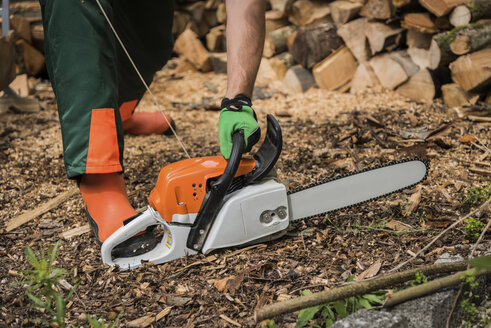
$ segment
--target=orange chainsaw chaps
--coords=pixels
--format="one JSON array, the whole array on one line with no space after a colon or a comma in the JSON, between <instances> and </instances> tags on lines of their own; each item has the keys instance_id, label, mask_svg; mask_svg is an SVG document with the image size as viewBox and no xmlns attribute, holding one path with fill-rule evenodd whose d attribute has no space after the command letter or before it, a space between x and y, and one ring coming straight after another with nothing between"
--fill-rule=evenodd
<instances>
[{"instance_id":1,"label":"orange chainsaw chaps","mask_svg":"<svg viewBox=\"0 0 491 328\"><path fill-rule=\"evenodd\" d=\"M193 158L176 162L163 167L160 173L155 187L151 192L149 198L149 203L152 208L157 211L165 221L172 222L172 216L175 214L183 214L198 213L207 190L207 181L213 178L217 178L224 173L227 162L222 156L215 156L211 157ZM243 158L241 161L235 177L247 174L255 168L255 160L252 158Z\"/></svg>"}]
</instances>

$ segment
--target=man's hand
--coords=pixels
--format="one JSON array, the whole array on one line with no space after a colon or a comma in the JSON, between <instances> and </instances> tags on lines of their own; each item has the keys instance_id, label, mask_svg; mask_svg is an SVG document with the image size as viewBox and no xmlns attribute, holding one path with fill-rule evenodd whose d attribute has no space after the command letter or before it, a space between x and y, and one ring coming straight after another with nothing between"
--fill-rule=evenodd
<instances>
[{"instance_id":1,"label":"man's hand","mask_svg":"<svg viewBox=\"0 0 491 328\"><path fill-rule=\"evenodd\" d=\"M247 96L239 94L233 99L224 98L222 101L222 109L220 115L218 126L221 152L225 159L229 159L232 148L232 136L236 131L241 130L244 132L245 152L250 151L253 145L258 142L261 134L260 130L254 110L251 108L252 104L251 100Z\"/></svg>"}]
</instances>

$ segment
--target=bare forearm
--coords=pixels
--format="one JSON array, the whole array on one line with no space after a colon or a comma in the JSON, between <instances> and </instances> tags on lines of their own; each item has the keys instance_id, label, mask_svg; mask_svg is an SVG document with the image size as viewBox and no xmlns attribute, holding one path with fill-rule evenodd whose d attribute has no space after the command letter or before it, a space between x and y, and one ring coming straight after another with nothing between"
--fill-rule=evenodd
<instances>
[{"instance_id":1,"label":"bare forearm","mask_svg":"<svg viewBox=\"0 0 491 328\"><path fill-rule=\"evenodd\" d=\"M252 98L252 93L263 50L265 33L265 0L227 0L226 4L227 12L227 63L228 81L226 97L232 98L239 94L243 94Z\"/></svg>"}]
</instances>

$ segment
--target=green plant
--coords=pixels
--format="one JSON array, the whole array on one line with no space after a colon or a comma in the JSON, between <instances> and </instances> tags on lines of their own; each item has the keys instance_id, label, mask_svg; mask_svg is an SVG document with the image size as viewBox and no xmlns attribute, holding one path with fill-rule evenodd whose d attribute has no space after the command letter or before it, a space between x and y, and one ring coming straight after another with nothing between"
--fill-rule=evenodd
<instances>
[{"instance_id":1,"label":"green plant","mask_svg":"<svg viewBox=\"0 0 491 328\"><path fill-rule=\"evenodd\" d=\"M464 297L460 304L461 307L466 314L471 318L472 318L479 313L474 300L479 297L472 292L479 285L476 279L474 272L470 272L472 273L467 273L460 278L470 289L464 292Z\"/></svg>"},{"instance_id":2,"label":"green plant","mask_svg":"<svg viewBox=\"0 0 491 328\"><path fill-rule=\"evenodd\" d=\"M51 249L46 252L42 247L39 251L34 250L27 246L25 252L26 258L33 269L22 271L24 280L15 284L20 285L27 285L26 294L28 298L34 302L34 306L43 310L49 318L48 320L41 318L35 318L32 323L48 326L62 328L66 327L65 320L68 300L72 297L78 285L78 283L64 296L59 287L60 281L68 276L68 272L63 269L56 268L53 266L59 245L59 240ZM104 319L100 320L87 316L90 326L94 328L115 328L122 313L121 311L115 320L112 324L106 323Z\"/></svg>"},{"instance_id":3,"label":"green plant","mask_svg":"<svg viewBox=\"0 0 491 328\"><path fill-rule=\"evenodd\" d=\"M60 280L67 276L67 271L63 269L58 269L53 267L54 262L59 243L58 241L52 248L46 252L42 248L38 251L34 251L27 245L25 252L26 258L33 270L28 270L22 271L26 279L17 284L27 284L27 288L26 293L27 297L33 301L35 307L42 309L48 314L49 320L38 318L34 320L35 323L50 326L56 325L61 328L65 327L66 304L75 291L75 287L70 291L67 296L63 296L58 287Z\"/></svg>"},{"instance_id":4,"label":"green plant","mask_svg":"<svg viewBox=\"0 0 491 328\"><path fill-rule=\"evenodd\" d=\"M477 240L482 232L485 226L485 224L471 217L468 218L464 220L464 225L463 229L466 236L469 241L473 242Z\"/></svg>"},{"instance_id":5,"label":"green plant","mask_svg":"<svg viewBox=\"0 0 491 328\"><path fill-rule=\"evenodd\" d=\"M265 328L278 328L278 327L273 320L269 320L264 327Z\"/></svg>"},{"instance_id":6,"label":"green plant","mask_svg":"<svg viewBox=\"0 0 491 328\"><path fill-rule=\"evenodd\" d=\"M488 183L480 188L472 187L468 189L466 194L464 197L463 202L466 204L470 205L474 205L487 201L491 196L491 182L486 182Z\"/></svg>"},{"instance_id":7,"label":"green plant","mask_svg":"<svg viewBox=\"0 0 491 328\"><path fill-rule=\"evenodd\" d=\"M96 318L87 316L87 319L89 323L92 328L115 328L123 312L121 311L115 319L115 321L114 322L110 324L105 322L105 320L103 319L99 320ZM267 326L267 328L276 328L273 326Z\"/></svg>"},{"instance_id":8,"label":"green plant","mask_svg":"<svg viewBox=\"0 0 491 328\"><path fill-rule=\"evenodd\" d=\"M409 283L411 287L425 283L428 281L427 277L421 272L417 271L415 274L415 279L413 280Z\"/></svg>"},{"instance_id":9,"label":"green plant","mask_svg":"<svg viewBox=\"0 0 491 328\"><path fill-rule=\"evenodd\" d=\"M376 291L376 292L360 295L353 296L345 299L303 309L298 313L298 320L294 328L309 327L328 327L334 323L337 319L341 319L363 308L370 309L375 305L382 305L385 298L385 291ZM311 291L306 290L301 293L305 295L311 294Z\"/></svg>"}]
</instances>

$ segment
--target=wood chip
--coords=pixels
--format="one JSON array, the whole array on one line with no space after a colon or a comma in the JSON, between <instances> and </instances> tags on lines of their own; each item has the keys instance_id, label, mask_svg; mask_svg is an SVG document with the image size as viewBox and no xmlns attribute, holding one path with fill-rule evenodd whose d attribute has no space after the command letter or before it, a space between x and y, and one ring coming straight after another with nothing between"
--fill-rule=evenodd
<instances>
[{"instance_id":1,"label":"wood chip","mask_svg":"<svg viewBox=\"0 0 491 328\"><path fill-rule=\"evenodd\" d=\"M155 321L159 321L160 320L164 317L168 315L171 311L173 307L171 306L166 307L165 309L158 313L156 317L155 316Z\"/></svg>"},{"instance_id":2,"label":"wood chip","mask_svg":"<svg viewBox=\"0 0 491 328\"><path fill-rule=\"evenodd\" d=\"M241 324L236 321L235 321L223 314L220 314L220 318L221 318L229 323L238 327L242 327Z\"/></svg>"},{"instance_id":3,"label":"wood chip","mask_svg":"<svg viewBox=\"0 0 491 328\"><path fill-rule=\"evenodd\" d=\"M129 327L136 328L142 328L147 327L153 323L155 322L155 317L152 315L146 315L146 316L136 319L127 323L128 328Z\"/></svg>"},{"instance_id":4,"label":"wood chip","mask_svg":"<svg viewBox=\"0 0 491 328\"><path fill-rule=\"evenodd\" d=\"M65 239L70 239L74 237L79 236L86 233L90 232L91 229L90 228L89 224L85 224L85 225L78 227L72 229L61 233L61 237Z\"/></svg>"},{"instance_id":5,"label":"wood chip","mask_svg":"<svg viewBox=\"0 0 491 328\"><path fill-rule=\"evenodd\" d=\"M462 143L467 143L476 142L479 140L476 137L470 134L463 135L465 136L460 137L458 141Z\"/></svg>"}]
</instances>

